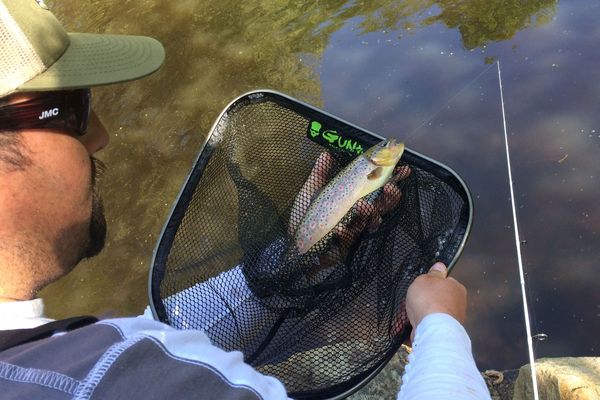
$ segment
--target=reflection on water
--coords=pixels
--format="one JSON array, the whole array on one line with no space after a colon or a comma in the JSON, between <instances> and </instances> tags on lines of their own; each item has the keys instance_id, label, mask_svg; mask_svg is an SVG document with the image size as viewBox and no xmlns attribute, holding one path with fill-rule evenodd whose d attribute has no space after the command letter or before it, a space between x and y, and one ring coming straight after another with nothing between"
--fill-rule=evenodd
<instances>
[{"instance_id":1,"label":"reflection on water","mask_svg":"<svg viewBox=\"0 0 600 400\"><path fill-rule=\"evenodd\" d=\"M406 138L408 146L450 165L465 178L475 197L475 223L471 239L454 273L470 287L470 313L468 325L480 367L514 368L526 361L525 340L507 182L496 75L484 64L496 59L502 60L509 131L522 237L527 240L524 251L534 332L549 335L537 350L537 355L598 355L597 345L585 334L598 326L600 300L593 287L600 223L597 152L600 146L600 128L597 115L600 53L596 45L600 31L593 16L600 8L594 1L447 1L413 0L399 2L376 0L357 2L257 2L180 0L175 2L148 0L134 2L61 0L47 2L69 30L152 35L164 43L168 58L159 72L143 80L94 90L94 107L111 133L112 144L98 156L109 165L102 187L109 226L107 250L43 292L50 316L59 317L81 314L136 315L147 305L147 272L154 245L177 192L214 119L229 101L248 90L265 87L285 92L385 136Z\"/></svg>"}]
</instances>

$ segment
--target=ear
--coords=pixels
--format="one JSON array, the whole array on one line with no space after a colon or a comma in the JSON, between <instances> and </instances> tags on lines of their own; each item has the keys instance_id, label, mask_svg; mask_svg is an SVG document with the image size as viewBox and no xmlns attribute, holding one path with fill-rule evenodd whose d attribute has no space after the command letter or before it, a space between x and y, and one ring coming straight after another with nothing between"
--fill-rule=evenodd
<instances>
[{"instance_id":1,"label":"ear","mask_svg":"<svg viewBox=\"0 0 600 400\"><path fill-rule=\"evenodd\" d=\"M370 180L375 180L381 177L383 169L382 167L377 167L367 175L367 179Z\"/></svg>"}]
</instances>

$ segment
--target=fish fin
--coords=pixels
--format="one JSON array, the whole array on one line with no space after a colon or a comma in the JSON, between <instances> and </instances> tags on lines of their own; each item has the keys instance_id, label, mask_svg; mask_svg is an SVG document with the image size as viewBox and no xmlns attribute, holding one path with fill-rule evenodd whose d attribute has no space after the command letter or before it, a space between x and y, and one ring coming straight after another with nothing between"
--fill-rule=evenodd
<instances>
[{"instance_id":1,"label":"fish fin","mask_svg":"<svg viewBox=\"0 0 600 400\"><path fill-rule=\"evenodd\" d=\"M367 179L370 180L375 180L381 177L383 170L383 168L381 167L377 167L367 175Z\"/></svg>"}]
</instances>

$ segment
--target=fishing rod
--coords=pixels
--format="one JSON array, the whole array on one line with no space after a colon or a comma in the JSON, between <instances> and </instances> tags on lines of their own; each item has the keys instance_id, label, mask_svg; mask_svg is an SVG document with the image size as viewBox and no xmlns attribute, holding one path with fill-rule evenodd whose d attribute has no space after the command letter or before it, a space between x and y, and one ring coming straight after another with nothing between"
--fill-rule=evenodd
<instances>
[{"instance_id":1,"label":"fishing rod","mask_svg":"<svg viewBox=\"0 0 600 400\"><path fill-rule=\"evenodd\" d=\"M505 112L505 106L503 96L503 89L501 75L500 62L497 60L497 68L502 114L506 153L509 182L515 237L520 279L523 306L525 318L525 323L527 336L527 340L533 387L534 399L539 400L535 362L533 351L532 334L531 334L529 310L527 302L524 273L521 250L516 208L513 184L512 172L508 142L507 127Z\"/></svg>"}]
</instances>

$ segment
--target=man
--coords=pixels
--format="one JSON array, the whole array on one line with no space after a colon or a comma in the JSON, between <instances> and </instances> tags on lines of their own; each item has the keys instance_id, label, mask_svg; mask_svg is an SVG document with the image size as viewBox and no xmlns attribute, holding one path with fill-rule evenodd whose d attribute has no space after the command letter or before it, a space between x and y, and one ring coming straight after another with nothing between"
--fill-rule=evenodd
<instances>
[{"instance_id":1,"label":"man","mask_svg":"<svg viewBox=\"0 0 600 400\"><path fill-rule=\"evenodd\" d=\"M69 273L81 259L96 255L104 245L105 223L95 184L98 163L91 156L108 144L108 134L91 108L90 87L140 78L155 71L163 62L164 50L158 41L144 37L105 36L66 33L41 0L0 0L0 196L0 390L3 399L67 399L167 398L278 399L287 398L284 386L276 379L262 375L244 363L240 352L225 352L211 345L206 335L199 331L180 331L146 318L123 318L96 322L92 317L53 321L44 317L42 300L36 298L38 290ZM416 326L415 349L400 397L407 398L437 398L441 392L445 398L449 386L455 390L456 398L482 398L487 392L472 359L468 337L459 322L465 320L466 292L458 282L445 278L445 266L435 265L429 275L417 279L409 292L407 308L411 323ZM447 379L439 381L440 373Z\"/></svg>"}]
</instances>

